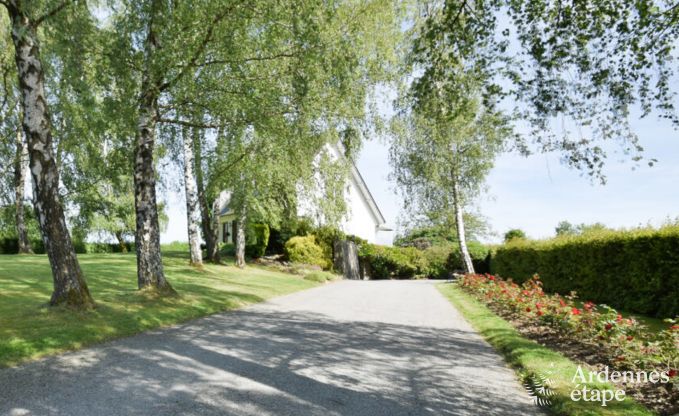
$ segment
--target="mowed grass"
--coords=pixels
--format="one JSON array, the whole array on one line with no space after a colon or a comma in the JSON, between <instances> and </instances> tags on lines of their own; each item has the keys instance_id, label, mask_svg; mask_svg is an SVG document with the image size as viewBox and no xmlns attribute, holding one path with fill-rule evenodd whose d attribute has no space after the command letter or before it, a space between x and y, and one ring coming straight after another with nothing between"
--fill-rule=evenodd
<instances>
[{"instance_id":1,"label":"mowed grass","mask_svg":"<svg viewBox=\"0 0 679 416\"><path fill-rule=\"evenodd\" d=\"M175 297L162 298L136 291L136 260L134 254L79 254L80 263L97 306L93 311L78 312L61 307L54 308L46 306L52 290L52 278L47 257L43 255L0 255L0 366L10 366L45 355L79 348L106 340L130 335L146 330L180 322L221 311L233 309L273 297L316 286L318 284L297 276L250 266L243 270L232 266L206 265L202 271L189 266L187 258L183 253L164 252L164 263L166 276L179 295Z\"/></svg>"},{"instance_id":2,"label":"mowed grass","mask_svg":"<svg viewBox=\"0 0 679 416\"><path fill-rule=\"evenodd\" d=\"M579 365L557 352L542 346L520 335L517 330L506 321L495 314L484 305L465 292L455 283L442 283L437 286L441 292L491 345L502 354L510 365L522 374L544 375L552 381L550 388L556 394L551 399L552 405L546 408L551 414L575 416L643 416L656 414L629 398L621 401L609 401L604 408L599 402L572 401L570 395L577 385L572 381ZM602 390L618 390L609 383L586 383L588 389L595 388ZM590 369L583 365L583 370L587 376Z\"/></svg>"}]
</instances>

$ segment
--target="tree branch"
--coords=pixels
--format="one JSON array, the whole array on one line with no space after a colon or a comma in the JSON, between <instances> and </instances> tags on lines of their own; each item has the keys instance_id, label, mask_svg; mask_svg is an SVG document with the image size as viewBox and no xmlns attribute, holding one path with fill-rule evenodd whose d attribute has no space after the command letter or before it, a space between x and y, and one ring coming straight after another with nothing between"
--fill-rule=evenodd
<instances>
[{"instance_id":1,"label":"tree branch","mask_svg":"<svg viewBox=\"0 0 679 416\"><path fill-rule=\"evenodd\" d=\"M33 25L34 27L38 27L43 21L52 17L57 14L66 7L72 3L73 3L73 0L65 0L56 7L40 17L33 21Z\"/></svg>"},{"instance_id":2,"label":"tree branch","mask_svg":"<svg viewBox=\"0 0 679 416\"><path fill-rule=\"evenodd\" d=\"M210 129L214 129L227 126L223 124L215 124L199 123L188 121L176 119L159 118L157 123L163 123L174 124L188 127L201 128Z\"/></svg>"},{"instance_id":3,"label":"tree branch","mask_svg":"<svg viewBox=\"0 0 679 416\"><path fill-rule=\"evenodd\" d=\"M286 52L281 53L269 56L265 56L245 58L241 60L218 60L220 59L209 60L195 65L195 67L201 67L218 64L244 63L258 61L264 61L273 60L281 58L293 58L298 56L297 54Z\"/></svg>"},{"instance_id":4,"label":"tree branch","mask_svg":"<svg viewBox=\"0 0 679 416\"><path fill-rule=\"evenodd\" d=\"M229 13L231 13L236 6L236 3L231 7L226 9L221 13L214 17L214 19L208 25L208 29L203 39L190 60L180 71L175 77L165 82L159 86L159 91L163 91L172 86L187 74L191 68L195 67L197 62L203 54L208 45L211 41L214 35L214 30L219 22L227 17Z\"/></svg>"}]
</instances>

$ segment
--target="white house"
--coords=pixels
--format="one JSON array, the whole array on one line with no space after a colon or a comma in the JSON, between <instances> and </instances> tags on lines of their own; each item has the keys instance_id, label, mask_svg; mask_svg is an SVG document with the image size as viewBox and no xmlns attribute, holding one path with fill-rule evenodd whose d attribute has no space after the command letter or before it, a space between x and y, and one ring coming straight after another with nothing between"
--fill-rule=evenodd
<instances>
[{"instance_id":1,"label":"white house","mask_svg":"<svg viewBox=\"0 0 679 416\"><path fill-rule=\"evenodd\" d=\"M350 164L350 169L347 187L345 194L348 210L340 225L342 231L350 235L355 235L372 243L376 243L379 232L393 231L385 226L385 220L359 171L353 162L347 160L337 145L326 145L325 149L335 161L340 159ZM235 214L229 207L230 193L224 192L221 197L222 202L219 212L219 241L225 243L234 243L236 227ZM307 200L300 194L297 209L299 217L317 218L314 205Z\"/></svg>"}]
</instances>

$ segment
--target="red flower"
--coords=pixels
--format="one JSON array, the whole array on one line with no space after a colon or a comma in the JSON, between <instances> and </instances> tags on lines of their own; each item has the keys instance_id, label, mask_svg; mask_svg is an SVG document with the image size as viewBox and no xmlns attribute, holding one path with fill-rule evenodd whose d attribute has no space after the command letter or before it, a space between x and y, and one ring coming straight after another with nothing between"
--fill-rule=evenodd
<instances>
[{"instance_id":1,"label":"red flower","mask_svg":"<svg viewBox=\"0 0 679 416\"><path fill-rule=\"evenodd\" d=\"M538 309L537 314L538 316L542 316L544 314L543 311L539 310Z\"/></svg>"},{"instance_id":2,"label":"red flower","mask_svg":"<svg viewBox=\"0 0 679 416\"><path fill-rule=\"evenodd\" d=\"M633 336L629 335L628 335L626 339L628 340L626 341L631 341L635 338Z\"/></svg>"},{"instance_id":3,"label":"red flower","mask_svg":"<svg viewBox=\"0 0 679 416\"><path fill-rule=\"evenodd\" d=\"M487 278L490 279L488 280L495 281L495 277L491 275Z\"/></svg>"},{"instance_id":4,"label":"red flower","mask_svg":"<svg viewBox=\"0 0 679 416\"><path fill-rule=\"evenodd\" d=\"M566 306L566 302L562 299L559 299L560 304L563 308L564 307Z\"/></svg>"},{"instance_id":5,"label":"red flower","mask_svg":"<svg viewBox=\"0 0 679 416\"><path fill-rule=\"evenodd\" d=\"M613 325L611 323L607 323L605 326L605 330L608 331L610 331L612 329Z\"/></svg>"},{"instance_id":6,"label":"red flower","mask_svg":"<svg viewBox=\"0 0 679 416\"><path fill-rule=\"evenodd\" d=\"M572 308L571 312L572 312L573 315L580 315L581 313L581 311L577 308Z\"/></svg>"},{"instance_id":7,"label":"red flower","mask_svg":"<svg viewBox=\"0 0 679 416\"><path fill-rule=\"evenodd\" d=\"M530 294L531 293L527 290L523 290L523 295L525 296L529 296Z\"/></svg>"},{"instance_id":8,"label":"red flower","mask_svg":"<svg viewBox=\"0 0 679 416\"><path fill-rule=\"evenodd\" d=\"M670 330L675 331L679 331L679 325L672 325L674 326L670 327Z\"/></svg>"},{"instance_id":9,"label":"red flower","mask_svg":"<svg viewBox=\"0 0 679 416\"><path fill-rule=\"evenodd\" d=\"M535 304L537 305L535 305L537 309L539 309L543 306L539 303L539 302Z\"/></svg>"},{"instance_id":10,"label":"red flower","mask_svg":"<svg viewBox=\"0 0 679 416\"><path fill-rule=\"evenodd\" d=\"M527 311L525 312L531 312L531 308L529 307L528 306L525 310Z\"/></svg>"},{"instance_id":11,"label":"red flower","mask_svg":"<svg viewBox=\"0 0 679 416\"><path fill-rule=\"evenodd\" d=\"M585 310L590 311L594 308L594 304L592 302L588 301L583 306Z\"/></svg>"},{"instance_id":12,"label":"red flower","mask_svg":"<svg viewBox=\"0 0 679 416\"><path fill-rule=\"evenodd\" d=\"M620 321L621 323L623 319L621 314L618 314L616 320L616 322L620 323Z\"/></svg>"},{"instance_id":13,"label":"red flower","mask_svg":"<svg viewBox=\"0 0 679 416\"><path fill-rule=\"evenodd\" d=\"M668 372L668 376L671 378L675 377L678 374L676 369L670 369Z\"/></svg>"}]
</instances>

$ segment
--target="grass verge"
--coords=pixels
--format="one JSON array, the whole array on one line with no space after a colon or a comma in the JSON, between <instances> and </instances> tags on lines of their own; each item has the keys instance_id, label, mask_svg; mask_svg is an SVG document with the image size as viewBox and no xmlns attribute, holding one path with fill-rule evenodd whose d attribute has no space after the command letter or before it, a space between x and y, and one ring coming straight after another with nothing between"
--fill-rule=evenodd
<instances>
[{"instance_id":1,"label":"grass verge","mask_svg":"<svg viewBox=\"0 0 679 416\"><path fill-rule=\"evenodd\" d=\"M558 415L585 416L646 416L655 414L630 398L620 401L609 401L604 408L600 402L573 401L570 396L577 384L572 382L578 368L577 364L559 353L525 338L509 323L495 314L481 303L465 292L454 283L442 283L437 286L440 291L488 342L505 357L506 361L522 375L544 375L551 380L550 388L555 394L551 399L551 406L546 407L550 413ZM585 383L588 389L616 390L610 383ZM582 364L586 375L589 368Z\"/></svg>"},{"instance_id":2,"label":"grass verge","mask_svg":"<svg viewBox=\"0 0 679 416\"><path fill-rule=\"evenodd\" d=\"M0 255L0 367L10 366L46 355L80 348L96 343L117 338L262 301L269 298L316 286L318 284L293 275L251 266L243 270L230 266L206 264L201 271L188 265L188 260L183 253L164 252L163 256L166 276L180 296L163 298L136 291L136 259L134 254L83 254L78 257L97 307L92 311L78 312L60 307L52 308L46 306L52 290L52 277L46 255Z\"/></svg>"}]
</instances>

